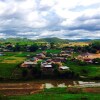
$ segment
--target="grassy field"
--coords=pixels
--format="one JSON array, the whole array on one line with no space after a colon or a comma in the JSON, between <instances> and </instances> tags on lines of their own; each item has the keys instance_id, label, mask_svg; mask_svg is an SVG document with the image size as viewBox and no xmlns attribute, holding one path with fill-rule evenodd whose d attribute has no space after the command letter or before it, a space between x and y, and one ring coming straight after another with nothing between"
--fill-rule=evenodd
<instances>
[{"instance_id":1,"label":"grassy field","mask_svg":"<svg viewBox=\"0 0 100 100\"><path fill-rule=\"evenodd\" d=\"M62 50L58 50L50 49L51 50L46 50L47 53L60 53L61 51Z\"/></svg>"},{"instance_id":2,"label":"grassy field","mask_svg":"<svg viewBox=\"0 0 100 100\"><path fill-rule=\"evenodd\" d=\"M67 61L65 65L69 67L70 67L71 70L75 72L75 73L81 75L79 76L83 75L89 78L99 77L100 75L100 65L96 65L90 64L81 65L76 62L71 61Z\"/></svg>"},{"instance_id":3,"label":"grassy field","mask_svg":"<svg viewBox=\"0 0 100 100\"><path fill-rule=\"evenodd\" d=\"M83 93L78 94L76 93L77 94L72 94L68 93L66 88L54 88L50 89L45 89L43 92L31 95L16 96L12 96L8 97L8 100L46 100L44 99L49 100L99 100L100 99L100 95L98 94Z\"/></svg>"},{"instance_id":4,"label":"grassy field","mask_svg":"<svg viewBox=\"0 0 100 100\"><path fill-rule=\"evenodd\" d=\"M19 54L21 53L15 52L16 53L11 52L7 52L6 51L5 56L0 56L0 77L5 78L9 78L12 74L13 70L17 67L18 67L18 65L26 59L26 58L22 56L23 57L19 57ZM23 54L22 53L22 55L23 55Z\"/></svg>"},{"instance_id":5,"label":"grassy field","mask_svg":"<svg viewBox=\"0 0 100 100\"><path fill-rule=\"evenodd\" d=\"M13 70L17 67L17 64L12 64L0 63L0 77L5 78L9 78L12 74Z\"/></svg>"}]
</instances>

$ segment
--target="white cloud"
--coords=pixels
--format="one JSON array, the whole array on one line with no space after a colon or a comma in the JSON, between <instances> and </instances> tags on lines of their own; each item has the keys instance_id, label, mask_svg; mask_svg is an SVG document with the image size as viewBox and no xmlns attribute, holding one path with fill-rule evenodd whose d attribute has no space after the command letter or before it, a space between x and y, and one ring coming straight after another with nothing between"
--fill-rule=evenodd
<instances>
[{"instance_id":1,"label":"white cloud","mask_svg":"<svg viewBox=\"0 0 100 100\"><path fill-rule=\"evenodd\" d=\"M4 33L5 35L6 33L7 37L17 37L19 35L27 36L29 38L34 35L34 40L35 38L48 37L54 37L54 36L62 38L68 38L70 39L69 35L72 35L73 38L83 38L91 36L89 37L92 38L100 38L99 34L100 28L99 30L100 24L99 26L100 18L100 13L99 15L100 9L100 0L4 0L0 0L0 33L2 33L2 36L2 37L6 37L6 36L3 36ZM80 35L80 33L77 33L81 31L82 35ZM94 35L90 32L94 31L92 32L96 35Z\"/></svg>"}]
</instances>

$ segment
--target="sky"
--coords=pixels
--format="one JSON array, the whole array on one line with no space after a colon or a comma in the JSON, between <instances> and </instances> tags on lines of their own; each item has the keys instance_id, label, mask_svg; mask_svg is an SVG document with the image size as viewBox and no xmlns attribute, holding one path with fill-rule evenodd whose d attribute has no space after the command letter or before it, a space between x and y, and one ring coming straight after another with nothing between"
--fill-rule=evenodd
<instances>
[{"instance_id":1,"label":"sky","mask_svg":"<svg viewBox=\"0 0 100 100\"><path fill-rule=\"evenodd\" d=\"M16 37L33 39L44 38L56 37L64 39L72 39L70 40L77 39L100 39L100 0L0 0L0 38L16 38Z\"/></svg>"}]
</instances>

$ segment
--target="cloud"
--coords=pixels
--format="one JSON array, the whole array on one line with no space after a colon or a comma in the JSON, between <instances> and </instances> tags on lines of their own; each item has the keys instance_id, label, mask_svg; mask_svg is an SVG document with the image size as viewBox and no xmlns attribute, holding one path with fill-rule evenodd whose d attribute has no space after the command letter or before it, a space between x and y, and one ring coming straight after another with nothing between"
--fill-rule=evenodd
<instances>
[{"instance_id":1,"label":"cloud","mask_svg":"<svg viewBox=\"0 0 100 100\"><path fill-rule=\"evenodd\" d=\"M100 13L100 1L98 0L55 0L0 0L0 38L17 37L24 37L34 39L46 37L57 37L70 39L85 38L100 38Z\"/></svg>"}]
</instances>

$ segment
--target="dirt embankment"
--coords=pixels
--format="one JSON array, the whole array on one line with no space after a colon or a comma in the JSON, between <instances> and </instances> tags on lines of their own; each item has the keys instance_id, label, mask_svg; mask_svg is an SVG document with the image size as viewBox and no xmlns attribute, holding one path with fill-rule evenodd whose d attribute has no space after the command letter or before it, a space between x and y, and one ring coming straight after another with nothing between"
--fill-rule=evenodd
<instances>
[{"instance_id":1,"label":"dirt embankment","mask_svg":"<svg viewBox=\"0 0 100 100\"><path fill-rule=\"evenodd\" d=\"M0 83L0 94L1 94L9 96L14 95L19 95L32 94L39 92L43 89L43 85L42 84L38 84L34 83L36 84L32 83Z\"/></svg>"},{"instance_id":2,"label":"dirt embankment","mask_svg":"<svg viewBox=\"0 0 100 100\"><path fill-rule=\"evenodd\" d=\"M60 80L61 81L36 81L32 82L18 83L0 83L0 94L2 94L6 96L21 95L25 95L37 93L41 92L43 89L49 87L49 88L52 87L50 88L57 87L64 87L62 86L66 87L66 92L67 94L67 90L72 93L88 92L91 93L100 93L100 83L98 82L90 82L76 81L70 81L66 80L64 84L64 82ZM73 82L73 84L71 83Z\"/></svg>"}]
</instances>

